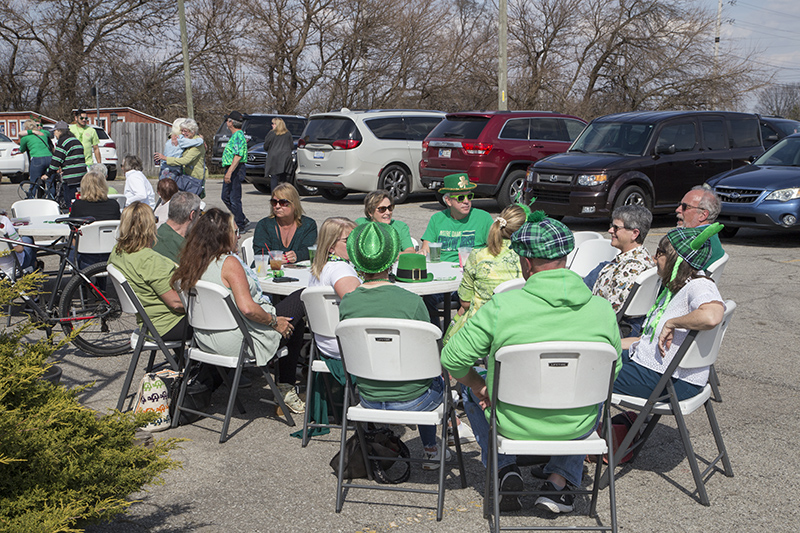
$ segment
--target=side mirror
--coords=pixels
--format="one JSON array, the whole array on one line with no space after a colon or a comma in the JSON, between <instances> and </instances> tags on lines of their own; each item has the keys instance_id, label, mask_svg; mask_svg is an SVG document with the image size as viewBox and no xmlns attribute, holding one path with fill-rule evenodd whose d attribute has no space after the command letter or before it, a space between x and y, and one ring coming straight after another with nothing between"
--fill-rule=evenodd
<instances>
[{"instance_id":1,"label":"side mirror","mask_svg":"<svg viewBox=\"0 0 800 533\"><path fill-rule=\"evenodd\" d=\"M655 152L657 155L662 154L666 154L670 155L676 153L676 149L674 144L668 145L662 144L656 146Z\"/></svg>"}]
</instances>

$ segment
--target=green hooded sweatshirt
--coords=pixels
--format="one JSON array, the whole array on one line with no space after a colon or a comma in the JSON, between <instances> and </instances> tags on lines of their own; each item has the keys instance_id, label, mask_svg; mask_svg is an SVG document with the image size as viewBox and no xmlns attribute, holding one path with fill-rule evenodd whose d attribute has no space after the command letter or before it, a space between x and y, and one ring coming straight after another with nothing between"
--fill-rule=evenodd
<instances>
[{"instance_id":1,"label":"green hooded sweatshirt","mask_svg":"<svg viewBox=\"0 0 800 533\"><path fill-rule=\"evenodd\" d=\"M607 342L616 348L618 354L616 374L621 367L621 343L615 315L609 301L593 295L576 273L566 269L557 269L539 272L531 276L522 290L510 291L493 296L446 345L441 356L442 365L456 378L464 377L479 358L488 357L486 383L491 398L495 351L504 346L538 342L565 341ZM596 406L558 411L509 406L500 402L498 406L498 432L509 439L563 440L575 439L591 431L596 422L598 411ZM609 376L598 376L598 379L608 380ZM488 420L490 414L488 408L485 412Z\"/></svg>"}]
</instances>

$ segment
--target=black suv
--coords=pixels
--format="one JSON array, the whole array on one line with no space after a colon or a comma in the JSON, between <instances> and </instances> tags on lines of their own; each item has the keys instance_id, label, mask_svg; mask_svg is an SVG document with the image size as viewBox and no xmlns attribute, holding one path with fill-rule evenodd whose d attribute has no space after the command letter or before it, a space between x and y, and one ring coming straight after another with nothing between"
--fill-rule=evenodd
<instances>
[{"instance_id":1,"label":"black suv","mask_svg":"<svg viewBox=\"0 0 800 533\"><path fill-rule=\"evenodd\" d=\"M765 149L769 149L773 145L786 136L796 133L800 133L800 122L778 116L772 116L762 115L759 116L762 138Z\"/></svg>"},{"instance_id":2,"label":"black suv","mask_svg":"<svg viewBox=\"0 0 800 533\"><path fill-rule=\"evenodd\" d=\"M626 204L643 205L656 214L673 211L687 191L721 172L745 165L763 152L758 116L752 114L710 111L661 111L621 113L593 120L575 141L567 152L546 157L529 167L526 183L525 197L537 197L536 206L552 216L609 217L614 208Z\"/></svg>"}]
</instances>

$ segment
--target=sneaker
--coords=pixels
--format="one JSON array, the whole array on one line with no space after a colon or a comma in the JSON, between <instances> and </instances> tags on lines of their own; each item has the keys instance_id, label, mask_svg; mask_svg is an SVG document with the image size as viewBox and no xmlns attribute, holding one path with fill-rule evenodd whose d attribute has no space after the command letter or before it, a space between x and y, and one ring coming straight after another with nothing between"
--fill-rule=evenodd
<instances>
[{"instance_id":1,"label":"sneaker","mask_svg":"<svg viewBox=\"0 0 800 533\"><path fill-rule=\"evenodd\" d=\"M544 473L545 464L537 464L532 467L530 471L531 475L535 478L543 480L547 480L549 478L549 474Z\"/></svg>"},{"instance_id":2,"label":"sneaker","mask_svg":"<svg viewBox=\"0 0 800 533\"><path fill-rule=\"evenodd\" d=\"M282 383L277 384L280 394L281 394L286 405L294 414L303 414L305 410L305 403L297 394L294 385Z\"/></svg>"},{"instance_id":3,"label":"sneaker","mask_svg":"<svg viewBox=\"0 0 800 533\"><path fill-rule=\"evenodd\" d=\"M574 494L560 493L562 494L543 495L538 497L535 503L535 507L544 510L549 511L556 514L572 512L574 508ZM559 492L551 482L547 481L542 486L542 491L554 491ZM568 489L566 486L559 491L564 491Z\"/></svg>"},{"instance_id":4,"label":"sneaker","mask_svg":"<svg viewBox=\"0 0 800 533\"><path fill-rule=\"evenodd\" d=\"M458 426L459 439L461 444L470 443L476 441L473 431L472 432L471 427L463 423L459 423ZM448 426L448 446L455 446L455 439L451 428Z\"/></svg>"},{"instance_id":5,"label":"sneaker","mask_svg":"<svg viewBox=\"0 0 800 533\"><path fill-rule=\"evenodd\" d=\"M499 473L500 491L522 491L524 487L523 479L516 464L512 464L502 468ZM503 495L500 497L499 508L501 512L512 512L521 510L522 506L518 495Z\"/></svg>"},{"instance_id":6,"label":"sneaker","mask_svg":"<svg viewBox=\"0 0 800 533\"><path fill-rule=\"evenodd\" d=\"M441 446L437 446L433 448L424 448L423 457L426 460L437 461L434 463L422 463L422 470L438 470L440 466L439 462L440 458L439 451ZM445 461L451 461L452 455L449 449L445 448Z\"/></svg>"}]
</instances>

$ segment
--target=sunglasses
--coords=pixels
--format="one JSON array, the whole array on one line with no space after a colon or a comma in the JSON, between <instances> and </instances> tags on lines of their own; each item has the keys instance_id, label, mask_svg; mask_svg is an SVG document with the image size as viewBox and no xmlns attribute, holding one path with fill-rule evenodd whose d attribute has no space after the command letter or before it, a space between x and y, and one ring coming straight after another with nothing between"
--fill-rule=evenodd
<instances>
[{"instance_id":1,"label":"sunglasses","mask_svg":"<svg viewBox=\"0 0 800 533\"><path fill-rule=\"evenodd\" d=\"M286 199L277 199L273 198L269 201L273 207L277 206L286 207L288 206L292 203Z\"/></svg>"},{"instance_id":2,"label":"sunglasses","mask_svg":"<svg viewBox=\"0 0 800 533\"><path fill-rule=\"evenodd\" d=\"M450 199L451 198L460 203L462 203L466 201L472 201L474 197L474 193L468 193L466 194L454 195L450 195Z\"/></svg>"},{"instance_id":3,"label":"sunglasses","mask_svg":"<svg viewBox=\"0 0 800 533\"><path fill-rule=\"evenodd\" d=\"M376 211L382 214L386 213L387 209L389 212L393 212L394 207L395 206L392 205L388 206L380 206L376 208Z\"/></svg>"},{"instance_id":4,"label":"sunglasses","mask_svg":"<svg viewBox=\"0 0 800 533\"><path fill-rule=\"evenodd\" d=\"M83 117L79 117L79 119L84 121L89 119L88 118L87 116L81 116Z\"/></svg>"},{"instance_id":5,"label":"sunglasses","mask_svg":"<svg viewBox=\"0 0 800 533\"><path fill-rule=\"evenodd\" d=\"M705 210L705 209L699 206L695 206L688 204L684 202L682 202L679 204L682 210L685 211L689 209L696 209Z\"/></svg>"},{"instance_id":6,"label":"sunglasses","mask_svg":"<svg viewBox=\"0 0 800 533\"><path fill-rule=\"evenodd\" d=\"M615 233L622 229L629 229L624 226L619 226L617 225L612 223L609 228L613 230L614 234Z\"/></svg>"}]
</instances>

